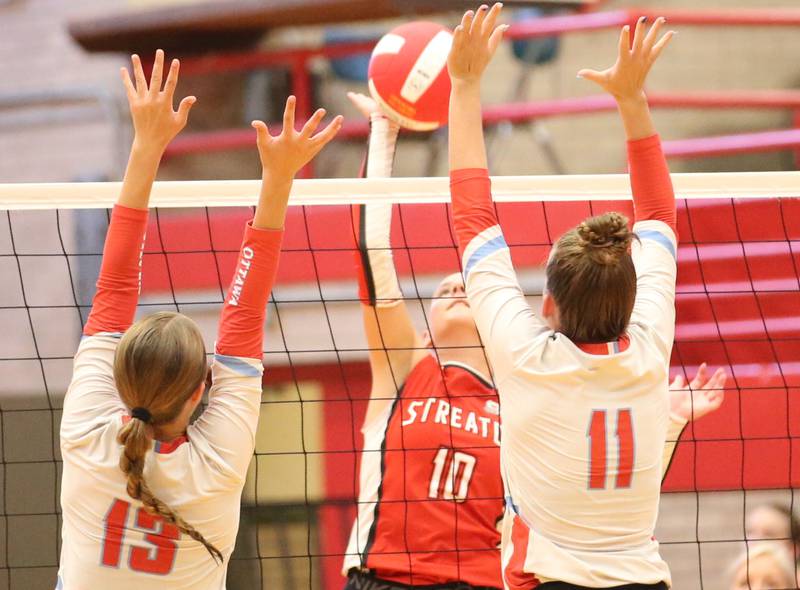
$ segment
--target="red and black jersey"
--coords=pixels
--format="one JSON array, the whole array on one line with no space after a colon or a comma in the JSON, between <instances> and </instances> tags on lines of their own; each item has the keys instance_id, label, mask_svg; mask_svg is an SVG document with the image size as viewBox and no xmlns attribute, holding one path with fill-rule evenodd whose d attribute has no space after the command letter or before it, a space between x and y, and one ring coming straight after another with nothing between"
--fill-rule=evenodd
<instances>
[{"instance_id":1,"label":"red and black jersey","mask_svg":"<svg viewBox=\"0 0 800 590\"><path fill-rule=\"evenodd\" d=\"M417 364L410 374L397 398L385 413L364 426L364 450L361 463L359 509L350 539L344 570L355 568L368 569L379 578L411 585L434 585L459 581L476 586L502 587L498 523L503 513L503 486L500 474L500 420L497 394L492 385L466 366L458 364L440 365L432 354Z\"/></svg>"}]
</instances>

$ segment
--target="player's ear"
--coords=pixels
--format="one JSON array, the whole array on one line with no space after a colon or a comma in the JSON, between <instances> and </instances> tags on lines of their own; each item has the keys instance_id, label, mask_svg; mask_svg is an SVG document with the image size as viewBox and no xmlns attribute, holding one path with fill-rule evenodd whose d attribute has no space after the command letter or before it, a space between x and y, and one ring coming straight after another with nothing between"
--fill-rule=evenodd
<instances>
[{"instance_id":1,"label":"player's ear","mask_svg":"<svg viewBox=\"0 0 800 590\"><path fill-rule=\"evenodd\" d=\"M554 299L549 292L545 291L543 294L542 300L541 315L554 330L558 324L558 309Z\"/></svg>"},{"instance_id":2,"label":"player's ear","mask_svg":"<svg viewBox=\"0 0 800 590\"><path fill-rule=\"evenodd\" d=\"M425 329L422 333L421 338L422 336L422 341L425 348L431 348L433 344L432 342L432 338L429 330Z\"/></svg>"},{"instance_id":3,"label":"player's ear","mask_svg":"<svg viewBox=\"0 0 800 590\"><path fill-rule=\"evenodd\" d=\"M206 381L202 381L198 387L191 395L189 399L190 403L196 406L200 401L206 386Z\"/></svg>"}]
</instances>

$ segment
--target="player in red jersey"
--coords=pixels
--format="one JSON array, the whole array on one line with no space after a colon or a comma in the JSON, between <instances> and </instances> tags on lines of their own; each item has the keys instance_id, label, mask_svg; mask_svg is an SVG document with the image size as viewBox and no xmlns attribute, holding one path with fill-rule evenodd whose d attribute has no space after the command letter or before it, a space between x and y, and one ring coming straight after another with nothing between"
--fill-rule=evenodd
<instances>
[{"instance_id":1,"label":"player in red jersey","mask_svg":"<svg viewBox=\"0 0 800 590\"><path fill-rule=\"evenodd\" d=\"M342 118L335 119L325 130L312 137L325 112L320 109L298 134L294 129L294 97L287 101L282 134L272 138L263 122L254 122L263 170L263 184L253 220L246 226L234 278L223 305L213 364L208 406L193 424L188 423L204 392L207 370L205 346L198 326L187 316L171 312L157 313L134 322L140 286L141 262L151 189L164 149L185 125L195 97L184 98L177 112L173 111L173 94L178 81L179 62L174 59L162 90L163 52L158 50L148 85L138 56L133 56L134 81L122 70L136 134L121 192L111 217L94 301L74 363L73 376L65 398L59 438L64 462L61 486L62 544L57 590L80 590L88 588L191 590L224 588L226 571L238 528L241 492L253 451L261 398L263 330L266 304L277 268L286 208L293 177L338 131Z\"/></svg>"},{"instance_id":2,"label":"player in red jersey","mask_svg":"<svg viewBox=\"0 0 800 590\"><path fill-rule=\"evenodd\" d=\"M415 328L403 299L393 264L390 240L392 205L372 204L354 207L354 225L359 243L360 291L373 378L371 396L363 426L364 450L361 460L359 505L342 570L348 577L347 590L387 590L412 587L469 589L502 587L498 521L504 510L503 488L500 470L498 401L460 273L447 276L435 290L428 315L430 330L420 334ZM690 385L694 398L679 377L673 385L671 434L664 449L666 466L687 419L700 417L716 409L722 403L725 374L721 369L709 377L704 365ZM371 123L366 167L367 177L390 177L398 129L369 97L350 93L351 99Z\"/></svg>"}]
</instances>

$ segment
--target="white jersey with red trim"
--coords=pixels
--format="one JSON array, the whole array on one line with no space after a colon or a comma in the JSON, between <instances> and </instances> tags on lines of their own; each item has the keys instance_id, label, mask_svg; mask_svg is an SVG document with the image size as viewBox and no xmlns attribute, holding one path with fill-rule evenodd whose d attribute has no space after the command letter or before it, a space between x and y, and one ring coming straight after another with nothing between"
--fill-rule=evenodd
<instances>
[{"instance_id":1,"label":"white jersey with red trim","mask_svg":"<svg viewBox=\"0 0 800 590\"><path fill-rule=\"evenodd\" d=\"M500 397L503 428L501 459L508 497L503 536L504 581L508 589L533 588L538 581L555 580L598 588L634 583L671 582L668 567L661 558L653 534L657 516L662 469L662 458L669 421L668 372L675 323L676 238L670 226L652 219L633 226L640 239L632 248L637 275L636 302L626 338L621 348L612 342L604 351L587 351L552 330L530 309L516 279L509 252L499 226L489 227L473 237L463 254L466 291L491 363Z\"/></svg>"},{"instance_id":2,"label":"white jersey with red trim","mask_svg":"<svg viewBox=\"0 0 800 590\"><path fill-rule=\"evenodd\" d=\"M63 512L62 548L57 589L70 590L110 588L117 590L139 590L143 588L209 590L224 590L228 562L233 549L239 522L241 493L253 450L261 397L262 363L257 359L216 355L212 368L213 383L209 395L209 404L199 419L187 428L187 435L167 444L156 442L146 456L144 476L154 493L221 551L225 563L218 565L202 544L179 532L175 526L147 513L126 491L126 477L118 466L122 447L115 438L128 417L114 385L113 360L120 334L103 333L83 338L75 358L73 378L65 400L61 432L61 449L64 463L61 496Z\"/></svg>"}]
</instances>

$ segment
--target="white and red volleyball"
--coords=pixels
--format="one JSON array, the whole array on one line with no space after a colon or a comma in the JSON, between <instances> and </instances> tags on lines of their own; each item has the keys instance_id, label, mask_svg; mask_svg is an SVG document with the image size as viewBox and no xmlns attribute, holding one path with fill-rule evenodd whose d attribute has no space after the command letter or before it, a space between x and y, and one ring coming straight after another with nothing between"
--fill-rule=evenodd
<instances>
[{"instance_id":1,"label":"white and red volleyball","mask_svg":"<svg viewBox=\"0 0 800 590\"><path fill-rule=\"evenodd\" d=\"M447 59L452 43L452 33L445 26L430 22L419 21L401 25L383 36L373 50L369 65L368 82L371 95L389 117L405 128L418 131L431 131L447 123L449 99L451 84L447 66Z\"/></svg>"}]
</instances>

